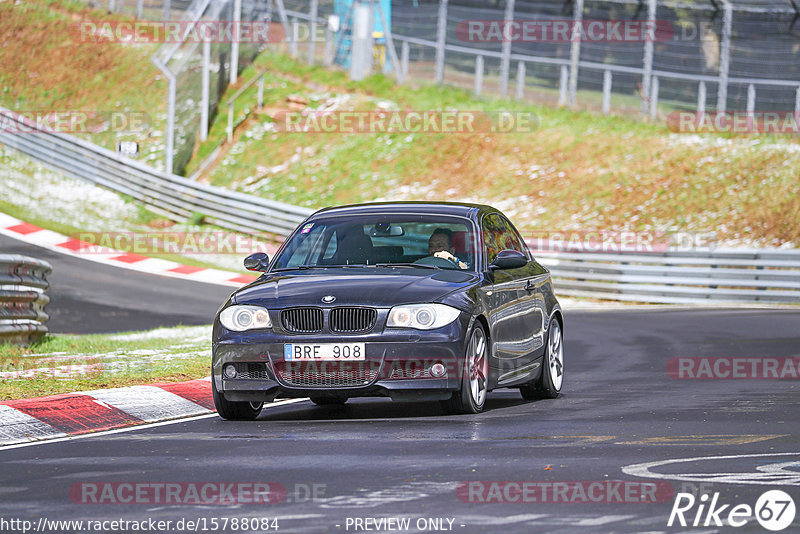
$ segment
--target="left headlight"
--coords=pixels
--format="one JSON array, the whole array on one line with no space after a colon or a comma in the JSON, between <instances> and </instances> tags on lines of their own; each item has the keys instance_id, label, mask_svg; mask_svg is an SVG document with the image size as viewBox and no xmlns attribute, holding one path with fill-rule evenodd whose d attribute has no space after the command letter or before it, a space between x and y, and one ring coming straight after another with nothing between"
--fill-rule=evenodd
<instances>
[{"instance_id":1,"label":"left headlight","mask_svg":"<svg viewBox=\"0 0 800 534\"><path fill-rule=\"evenodd\" d=\"M234 331L243 331L253 329L271 328L272 324L267 309L259 306L245 305L233 305L225 309L220 313L219 318L221 323L226 329Z\"/></svg>"},{"instance_id":2,"label":"left headlight","mask_svg":"<svg viewBox=\"0 0 800 534\"><path fill-rule=\"evenodd\" d=\"M399 306L393 307L390 311L387 323L387 327L410 328L428 330L440 328L456 320L460 313L458 309L442 304L432 304L420 304Z\"/></svg>"}]
</instances>

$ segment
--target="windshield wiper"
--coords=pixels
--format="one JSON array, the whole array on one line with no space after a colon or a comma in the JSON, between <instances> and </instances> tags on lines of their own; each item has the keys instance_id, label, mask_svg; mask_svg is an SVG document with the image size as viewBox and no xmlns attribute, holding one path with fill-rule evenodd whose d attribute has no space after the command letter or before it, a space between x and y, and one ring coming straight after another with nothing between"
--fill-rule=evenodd
<instances>
[{"instance_id":1,"label":"windshield wiper","mask_svg":"<svg viewBox=\"0 0 800 534\"><path fill-rule=\"evenodd\" d=\"M423 264L411 263L378 263L374 265L377 267L401 267L424 268L441 270L441 267L434 265Z\"/></svg>"},{"instance_id":2,"label":"windshield wiper","mask_svg":"<svg viewBox=\"0 0 800 534\"><path fill-rule=\"evenodd\" d=\"M272 272L279 272L295 270L321 269L338 268L363 268L386 267L397 267L420 268L439 270L441 270L441 267L434 265L411 263L378 263L374 264L353 264L331 265L301 265L290 267L272 269Z\"/></svg>"},{"instance_id":3,"label":"windshield wiper","mask_svg":"<svg viewBox=\"0 0 800 534\"><path fill-rule=\"evenodd\" d=\"M329 266L313 265L298 265L298 266L279 268L274 269L270 272L286 271L291 270L305 270L319 268L326 268Z\"/></svg>"}]
</instances>

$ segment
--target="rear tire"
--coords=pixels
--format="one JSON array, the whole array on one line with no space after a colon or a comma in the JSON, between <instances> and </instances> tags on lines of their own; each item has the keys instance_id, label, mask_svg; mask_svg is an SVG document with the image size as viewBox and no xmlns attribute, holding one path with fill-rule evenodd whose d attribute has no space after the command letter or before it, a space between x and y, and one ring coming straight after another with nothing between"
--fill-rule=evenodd
<instances>
[{"instance_id":1,"label":"rear tire","mask_svg":"<svg viewBox=\"0 0 800 534\"><path fill-rule=\"evenodd\" d=\"M310 400L315 404L321 406L343 405L349 400L345 398L327 397L310 397Z\"/></svg>"},{"instance_id":2,"label":"rear tire","mask_svg":"<svg viewBox=\"0 0 800 534\"><path fill-rule=\"evenodd\" d=\"M563 348L563 337L559 320L553 318L548 333L546 347L540 377L537 381L520 387L521 396L526 400L553 399L559 396L563 381L563 363L564 359Z\"/></svg>"},{"instance_id":3,"label":"rear tire","mask_svg":"<svg viewBox=\"0 0 800 534\"><path fill-rule=\"evenodd\" d=\"M212 390L215 407L219 416L226 420L254 420L260 415L264 402L253 402L245 401L239 402L229 401L225 399L221 392L217 390L214 378L212 376Z\"/></svg>"},{"instance_id":4,"label":"rear tire","mask_svg":"<svg viewBox=\"0 0 800 534\"><path fill-rule=\"evenodd\" d=\"M460 389L452 394L451 398L441 402L445 411L451 414L477 414L483 410L488 389L489 366L488 361L488 345L486 333L481 323L476 322L469 336L464 358Z\"/></svg>"}]
</instances>

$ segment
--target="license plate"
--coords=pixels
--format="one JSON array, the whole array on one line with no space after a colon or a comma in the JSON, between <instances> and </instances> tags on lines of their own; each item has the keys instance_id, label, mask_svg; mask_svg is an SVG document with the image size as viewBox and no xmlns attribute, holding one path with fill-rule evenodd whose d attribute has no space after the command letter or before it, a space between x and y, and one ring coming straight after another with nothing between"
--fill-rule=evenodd
<instances>
[{"instance_id":1,"label":"license plate","mask_svg":"<svg viewBox=\"0 0 800 534\"><path fill-rule=\"evenodd\" d=\"M285 344L284 351L284 355L285 361L365 361L365 343L328 343L326 344Z\"/></svg>"}]
</instances>

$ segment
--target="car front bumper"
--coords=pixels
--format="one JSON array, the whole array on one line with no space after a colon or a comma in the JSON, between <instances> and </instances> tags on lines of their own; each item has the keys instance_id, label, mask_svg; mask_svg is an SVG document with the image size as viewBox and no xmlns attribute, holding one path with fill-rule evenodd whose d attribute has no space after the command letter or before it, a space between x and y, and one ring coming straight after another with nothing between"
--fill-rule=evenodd
<instances>
[{"instance_id":1,"label":"car front bumper","mask_svg":"<svg viewBox=\"0 0 800 534\"><path fill-rule=\"evenodd\" d=\"M229 401L271 401L278 398L321 397L338 397L342 398L371 396L390 397L395 400L444 400L460 387L465 350L463 331L468 325L468 316L436 331L400 330L360 336L340 336L324 335L302 336L295 335L287 336L269 332L231 334L215 339L213 346L212 376L217 390ZM287 362L284 357L285 343L365 343L365 361L345 364L337 362L315 362L309 363ZM442 363L447 373L441 377L434 377L430 367L436 363ZM224 377L223 370L230 363L237 368L237 377L231 378Z\"/></svg>"}]
</instances>

